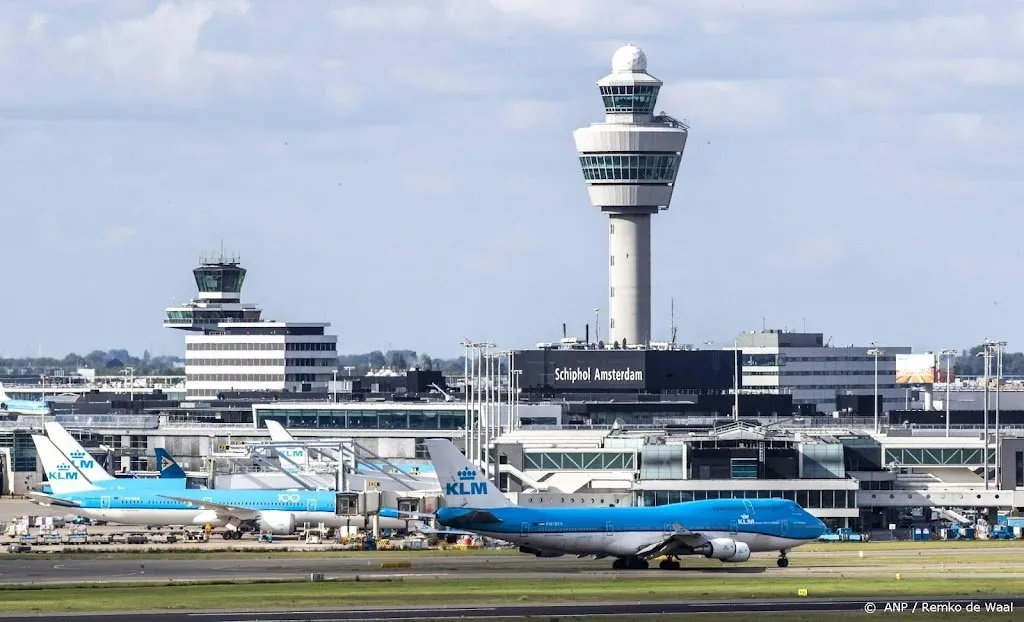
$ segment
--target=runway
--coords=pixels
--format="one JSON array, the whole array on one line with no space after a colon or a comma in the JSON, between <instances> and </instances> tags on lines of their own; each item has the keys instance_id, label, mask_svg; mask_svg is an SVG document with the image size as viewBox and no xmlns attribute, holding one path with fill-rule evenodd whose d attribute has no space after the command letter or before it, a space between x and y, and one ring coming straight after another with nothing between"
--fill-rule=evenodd
<instances>
[{"instance_id":1,"label":"runway","mask_svg":"<svg viewBox=\"0 0 1024 622\"><path fill-rule=\"evenodd\" d=\"M753 600L659 603L604 603L582 604L425 607L421 608L404 607L309 609L294 611L253 612L233 611L203 613L167 612L116 614L109 613L76 615L64 613L49 615L10 617L0 616L4 622L55 622L69 619L78 622L95 622L141 620L148 622L325 622L337 620L369 621L378 620L433 620L464 617L475 619L522 617L529 616L551 618L575 616L579 617L720 613L807 612L863 612L868 603L864 600L830 599L805 599L801 600ZM1024 597L996 598L984 600L929 598L901 598L887 603L907 602L909 612L915 603L928 602L957 603L964 607L970 603L989 604L1012 604L1015 609L1024 607ZM884 607L885 602L871 604Z\"/></svg>"},{"instance_id":2,"label":"runway","mask_svg":"<svg viewBox=\"0 0 1024 622\"><path fill-rule=\"evenodd\" d=\"M326 579L441 579L463 577L502 579L604 579L627 575L631 577L663 577L668 573L696 576L769 577L798 576L820 577L835 573L851 576L888 576L896 570L909 577L918 574L932 576L938 571L947 577L966 576L974 578L1024 576L1024 564L1018 548L992 549L983 552L945 549L923 550L910 553L895 551L876 551L863 558L850 551L822 553L792 554L790 567L783 569L776 567L774 556L760 554L744 564L726 564L700 558L683 558L683 568L678 571L647 570L617 571L611 569L609 560L578 559L571 556L541 559L530 555L469 555L434 553L383 553L378 555L270 557L255 555L248 557L199 556L189 559L138 558L92 555L85 558L69 555L65 558L33 559L30 554L6 557L0 565L0 584L43 584L279 579L308 579L311 573L323 573ZM396 562L407 562L409 566L393 568L381 567Z\"/></svg>"}]
</instances>

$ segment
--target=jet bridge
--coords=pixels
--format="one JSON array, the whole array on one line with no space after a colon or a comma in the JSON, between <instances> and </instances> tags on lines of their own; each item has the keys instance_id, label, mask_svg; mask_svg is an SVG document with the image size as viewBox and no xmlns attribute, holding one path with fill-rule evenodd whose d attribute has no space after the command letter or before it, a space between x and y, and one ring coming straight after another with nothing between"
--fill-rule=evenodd
<instances>
[{"instance_id":1,"label":"jet bridge","mask_svg":"<svg viewBox=\"0 0 1024 622\"><path fill-rule=\"evenodd\" d=\"M278 441L252 441L232 446L231 451L211 455L208 460L211 481L216 486L225 487L216 483L217 475L228 482L228 488L288 488L348 490L358 490L370 487L387 490L416 491L437 489L437 481L405 473L391 461L381 457L352 438L321 439ZM306 456L318 456L311 469L308 464L300 464L287 449L303 449Z\"/></svg>"}]
</instances>

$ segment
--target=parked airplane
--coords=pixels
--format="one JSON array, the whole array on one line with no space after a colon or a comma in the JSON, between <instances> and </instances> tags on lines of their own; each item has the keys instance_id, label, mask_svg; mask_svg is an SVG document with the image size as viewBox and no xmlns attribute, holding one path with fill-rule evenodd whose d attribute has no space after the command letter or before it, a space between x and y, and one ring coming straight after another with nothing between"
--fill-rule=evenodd
<instances>
[{"instance_id":1,"label":"parked airplane","mask_svg":"<svg viewBox=\"0 0 1024 622\"><path fill-rule=\"evenodd\" d=\"M332 491L274 490L172 490L166 487L144 487L146 483L159 482L154 479L127 480L122 483L137 483L138 487L110 489L96 488L82 472L67 459L46 436L32 435L38 456L54 489L54 494L32 493L33 500L41 505L59 506L74 514L118 524L175 526L184 525L206 525L225 528L224 539L239 539L244 532L257 530L278 535L291 535L305 522L313 526L366 528L367 520L362 516L339 516L335 514L336 493ZM406 529L409 521L396 518L381 516L379 522L381 528Z\"/></svg>"},{"instance_id":2,"label":"parked airplane","mask_svg":"<svg viewBox=\"0 0 1024 622\"><path fill-rule=\"evenodd\" d=\"M59 495L65 492L80 492L97 489L116 490L137 490L155 488L173 490L186 488L187 481L182 470L178 476L165 477L161 468L161 478L116 478L100 466L95 459L61 424L54 422L45 422L44 427L50 441L76 470L65 473L51 473L51 469L46 469L48 484L43 486L43 492L51 492ZM81 473L81 480L77 477L77 473ZM156 461L161 462L159 454Z\"/></svg>"},{"instance_id":3,"label":"parked airplane","mask_svg":"<svg viewBox=\"0 0 1024 622\"><path fill-rule=\"evenodd\" d=\"M186 473L168 452L162 448L155 448L154 453L155 453L157 469L159 473L159 478L164 479L182 479L186 478Z\"/></svg>"},{"instance_id":4,"label":"parked airplane","mask_svg":"<svg viewBox=\"0 0 1024 622\"><path fill-rule=\"evenodd\" d=\"M667 570L680 568L679 556L700 555L726 562L745 562L753 552L779 551L778 566L788 567L788 553L792 548L814 541L827 530L823 523L791 501L780 499L726 499L688 502L650 507L524 507L513 505L448 439L429 439L426 444L442 485L445 507L439 508L437 518L440 523L520 545L520 551L540 557L554 557L570 553L583 557L615 557L613 569L646 569L651 558L665 557L658 567Z\"/></svg>"},{"instance_id":5,"label":"parked airplane","mask_svg":"<svg viewBox=\"0 0 1024 622\"><path fill-rule=\"evenodd\" d=\"M4 390L2 384L0 384L0 413L9 414L44 415L48 415L52 414L52 410L47 402L43 401L11 399Z\"/></svg>"}]
</instances>

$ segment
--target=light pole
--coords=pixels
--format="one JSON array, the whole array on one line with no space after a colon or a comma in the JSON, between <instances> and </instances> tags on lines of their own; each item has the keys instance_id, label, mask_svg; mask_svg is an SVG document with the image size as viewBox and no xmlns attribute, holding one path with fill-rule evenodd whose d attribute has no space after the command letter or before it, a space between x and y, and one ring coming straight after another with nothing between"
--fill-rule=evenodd
<instances>
[{"instance_id":1,"label":"light pole","mask_svg":"<svg viewBox=\"0 0 1024 622\"><path fill-rule=\"evenodd\" d=\"M984 441L983 444L983 462L984 486L986 490L989 488L989 466L988 462L989 448L989 382L991 351L990 350L990 340L986 339L983 345L983 350L978 355L983 357L983 407L984 411L983 432Z\"/></svg>"},{"instance_id":2,"label":"light pole","mask_svg":"<svg viewBox=\"0 0 1024 622\"><path fill-rule=\"evenodd\" d=\"M595 345L600 342L599 315L599 308L594 308L595 320L595 333L594 343Z\"/></svg>"},{"instance_id":3,"label":"light pole","mask_svg":"<svg viewBox=\"0 0 1024 622\"><path fill-rule=\"evenodd\" d=\"M734 395L733 418L734 422L738 422L739 418L739 393L740 373L739 352L738 339L734 339Z\"/></svg>"},{"instance_id":4,"label":"light pole","mask_svg":"<svg viewBox=\"0 0 1024 622\"><path fill-rule=\"evenodd\" d=\"M995 349L996 369L995 419L995 462L994 477L997 488L999 484L1000 462L1001 453L1000 448L1000 388L1002 376L1002 356L1003 348L1008 343L1004 341L986 340L985 344L986 352L986 395L988 395L988 378L991 368L992 350ZM985 443L986 452L985 459L986 485L988 482L988 456L987 452L989 442L987 426L987 399L986 401L986 420Z\"/></svg>"},{"instance_id":5,"label":"light pole","mask_svg":"<svg viewBox=\"0 0 1024 622\"><path fill-rule=\"evenodd\" d=\"M945 349L940 353L946 357L945 390L945 435L948 439L950 435L950 415L951 411L950 402L951 370L951 363L952 357L956 354L956 350L950 349Z\"/></svg>"},{"instance_id":6,"label":"light pole","mask_svg":"<svg viewBox=\"0 0 1024 622\"><path fill-rule=\"evenodd\" d=\"M879 356L884 355L885 351L877 348L872 348L867 351L867 354L874 357L874 386L873 405L874 426L876 435L880 432L879 421L879 406L878 383L878 364Z\"/></svg>"},{"instance_id":7,"label":"light pole","mask_svg":"<svg viewBox=\"0 0 1024 622\"><path fill-rule=\"evenodd\" d=\"M997 378L996 391L995 414L995 435L996 447L995 452L996 456L995 473L995 482L997 487L1000 487L1001 462L1000 417L1000 399L1003 365L1003 349L1008 343L1004 341L1000 341L996 343L997 349Z\"/></svg>"},{"instance_id":8,"label":"light pole","mask_svg":"<svg viewBox=\"0 0 1024 622\"><path fill-rule=\"evenodd\" d=\"M333 372L332 397L332 403L337 403L337 381L338 369L334 369Z\"/></svg>"}]
</instances>

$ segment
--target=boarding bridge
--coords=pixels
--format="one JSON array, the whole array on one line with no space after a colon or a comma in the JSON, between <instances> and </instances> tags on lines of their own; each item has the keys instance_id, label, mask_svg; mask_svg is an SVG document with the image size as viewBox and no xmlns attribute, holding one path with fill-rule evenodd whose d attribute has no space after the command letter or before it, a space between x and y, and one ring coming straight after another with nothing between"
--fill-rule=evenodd
<instances>
[{"instance_id":1,"label":"boarding bridge","mask_svg":"<svg viewBox=\"0 0 1024 622\"><path fill-rule=\"evenodd\" d=\"M861 508L878 507L944 507L1011 508L1024 507L1024 491L975 488L959 488L954 490L925 490L857 491L857 506Z\"/></svg>"}]
</instances>

